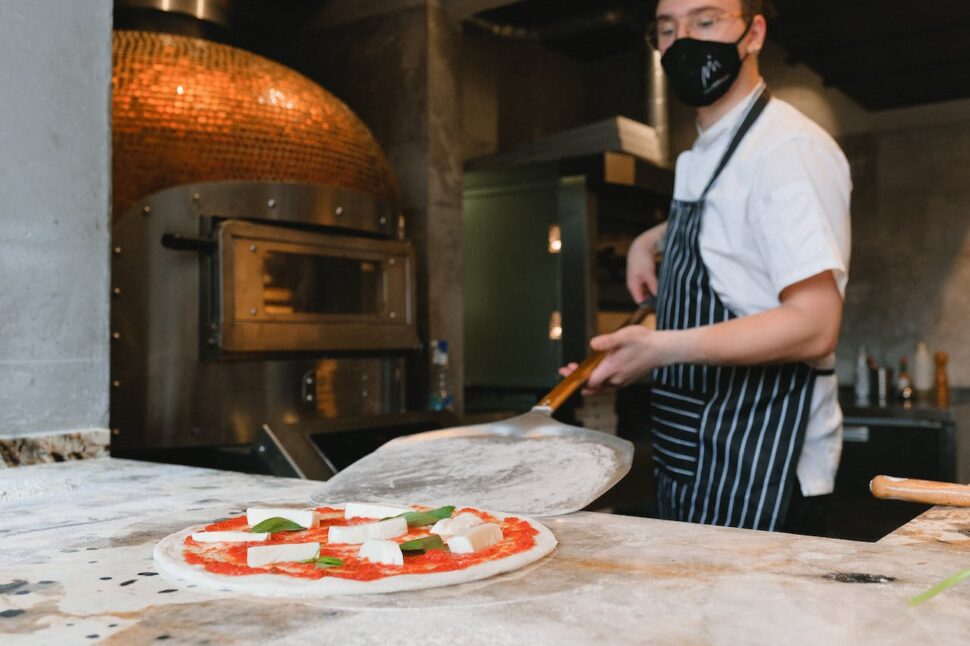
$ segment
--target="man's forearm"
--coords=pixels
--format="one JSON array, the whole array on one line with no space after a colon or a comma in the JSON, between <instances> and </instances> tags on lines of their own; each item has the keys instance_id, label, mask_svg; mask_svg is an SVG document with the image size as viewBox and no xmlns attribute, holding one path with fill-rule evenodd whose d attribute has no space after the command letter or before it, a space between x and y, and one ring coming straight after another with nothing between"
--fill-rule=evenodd
<instances>
[{"instance_id":1,"label":"man's forearm","mask_svg":"<svg viewBox=\"0 0 970 646\"><path fill-rule=\"evenodd\" d=\"M808 361L824 357L834 352L842 312L827 313L827 317L817 316L794 307L782 305L771 310L721 323L682 330L660 332L668 338L663 341L671 350L664 363L693 363L735 365L745 365L794 361Z\"/></svg>"}]
</instances>

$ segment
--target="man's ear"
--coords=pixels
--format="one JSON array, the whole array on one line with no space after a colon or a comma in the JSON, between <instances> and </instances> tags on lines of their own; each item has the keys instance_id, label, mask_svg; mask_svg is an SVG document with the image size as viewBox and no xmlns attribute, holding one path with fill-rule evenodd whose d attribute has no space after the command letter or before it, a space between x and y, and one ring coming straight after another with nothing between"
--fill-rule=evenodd
<instances>
[{"instance_id":1,"label":"man's ear","mask_svg":"<svg viewBox=\"0 0 970 646\"><path fill-rule=\"evenodd\" d=\"M758 14L752 18L752 23L749 29L745 53L757 55L763 49L767 28L766 21L763 15Z\"/></svg>"}]
</instances>

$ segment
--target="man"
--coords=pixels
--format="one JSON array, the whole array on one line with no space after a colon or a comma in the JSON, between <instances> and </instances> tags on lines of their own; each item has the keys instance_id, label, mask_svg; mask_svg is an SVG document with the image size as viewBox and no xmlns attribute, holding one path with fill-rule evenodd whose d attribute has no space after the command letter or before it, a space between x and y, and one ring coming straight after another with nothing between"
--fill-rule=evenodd
<instances>
[{"instance_id":1,"label":"man","mask_svg":"<svg viewBox=\"0 0 970 646\"><path fill-rule=\"evenodd\" d=\"M699 137L677 161L674 199L668 220L638 236L628 254L627 285L636 302L657 294L657 331L634 325L593 339L592 348L611 352L588 379L587 392L626 384L652 370L651 412L653 449L657 470L659 511L662 518L742 527L810 533L824 532L824 498L831 493L841 450L841 417L833 368L849 260L849 167L840 149L824 131L785 102L769 98L757 64L767 31L761 0L659 0L650 37L659 51L672 90L686 103L696 107ZM662 247L659 276L653 258Z\"/></svg>"}]
</instances>

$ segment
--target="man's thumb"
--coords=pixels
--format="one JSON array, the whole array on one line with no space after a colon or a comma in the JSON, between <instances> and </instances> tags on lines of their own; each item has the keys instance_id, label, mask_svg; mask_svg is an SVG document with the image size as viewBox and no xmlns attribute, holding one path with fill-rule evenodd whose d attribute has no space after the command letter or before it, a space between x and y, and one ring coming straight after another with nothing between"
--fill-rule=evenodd
<instances>
[{"instance_id":1,"label":"man's thumb","mask_svg":"<svg viewBox=\"0 0 970 646\"><path fill-rule=\"evenodd\" d=\"M598 351L609 351L620 345L616 337L616 332L611 334L606 334L597 336L590 340L591 349Z\"/></svg>"}]
</instances>

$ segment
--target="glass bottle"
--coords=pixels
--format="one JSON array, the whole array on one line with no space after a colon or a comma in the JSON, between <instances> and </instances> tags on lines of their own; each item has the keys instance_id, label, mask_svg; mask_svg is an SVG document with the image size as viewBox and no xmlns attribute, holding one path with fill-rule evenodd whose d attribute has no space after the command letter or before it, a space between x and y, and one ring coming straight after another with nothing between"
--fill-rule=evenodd
<instances>
[{"instance_id":1,"label":"glass bottle","mask_svg":"<svg viewBox=\"0 0 970 646\"><path fill-rule=\"evenodd\" d=\"M948 355L944 352L937 352L935 356L936 366L936 376L935 380L936 390L936 402L939 407L947 407L949 404L949 391L947 369Z\"/></svg>"},{"instance_id":2,"label":"glass bottle","mask_svg":"<svg viewBox=\"0 0 970 646\"><path fill-rule=\"evenodd\" d=\"M896 383L896 391L900 400L905 401L912 399L913 394L912 381L908 369L908 360L906 356L900 358L899 372Z\"/></svg>"}]
</instances>

